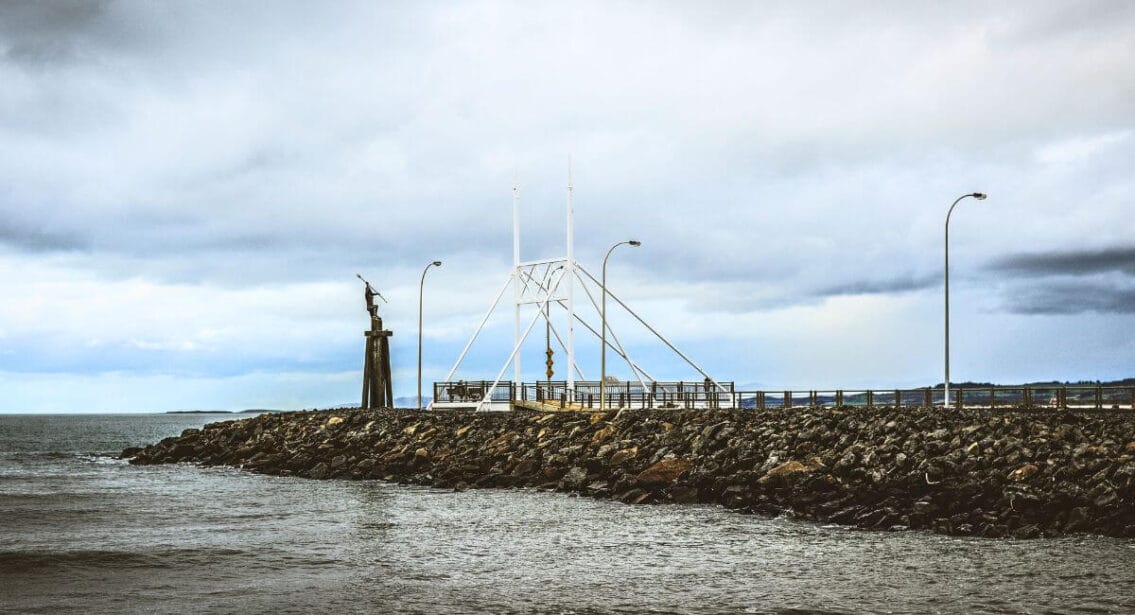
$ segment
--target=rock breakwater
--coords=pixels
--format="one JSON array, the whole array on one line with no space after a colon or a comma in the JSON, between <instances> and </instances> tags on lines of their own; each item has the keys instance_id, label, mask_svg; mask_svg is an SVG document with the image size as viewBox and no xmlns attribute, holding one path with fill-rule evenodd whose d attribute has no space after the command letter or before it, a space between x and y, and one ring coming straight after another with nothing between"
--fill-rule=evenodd
<instances>
[{"instance_id":1,"label":"rock breakwater","mask_svg":"<svg viewBox=\"0 0 1135 615\"><path fill-rule=\"evenodd\" d=\"M526 412L483 414L377 410L339 410L272 414L206 425L145 448L123 451L133 464L189 462L232 466L267 474L313 478L378 479L445 488L525 487L571 492L630 503L716 503L735 510L883 530L925 529L948 534L1026 538L1082 532L1135 538L1135 415L907 408L888 410L844 407L835 409L799 408L760 411L662 410L542 414Z\"/></svg>"}]
</instances>

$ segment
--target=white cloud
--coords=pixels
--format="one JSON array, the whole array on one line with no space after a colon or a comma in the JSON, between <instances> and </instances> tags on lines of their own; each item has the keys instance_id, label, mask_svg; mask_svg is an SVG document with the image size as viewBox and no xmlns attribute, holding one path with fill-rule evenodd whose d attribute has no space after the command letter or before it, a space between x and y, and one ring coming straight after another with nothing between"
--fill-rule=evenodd
<instances>
[{"instance_id":1,"label":"white cloud","mask_svg":"<svg viewBox=\"0 0 1135 615\"><path fill-rule=\"evenodd\" d=\"M1087 162L1092 158L1106 152L1111 146L1119 144L1128 139L1132 133L1129 129L1091 137L1080 137L1063 140L1045 145L1037 150L1036 157L1040 162L1048 164L1065 164Z\"/></svg>"}]
</instances>

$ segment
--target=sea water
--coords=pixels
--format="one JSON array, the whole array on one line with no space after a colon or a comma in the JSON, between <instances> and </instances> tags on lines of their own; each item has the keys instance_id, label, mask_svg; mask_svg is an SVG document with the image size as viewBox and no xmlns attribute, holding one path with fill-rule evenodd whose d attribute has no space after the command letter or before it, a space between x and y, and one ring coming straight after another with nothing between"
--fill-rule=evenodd
<instances>
[{"instance_id":1,"label":"sea water","mask_svg":"<svg viewBox=\"0 0 1135 615\"><path fill-rule=\"evenodd\" d=\"M871 532L735 513L710 506L676 505L637 506L552 493L511 490L450 491L365 481L319 481L258 475L231 468L203 468L185 464L136 467L114 458L122 448L146 444L232 415L0 415L0 613L359 612L384 613L1135 613L1135 541L1085 536L1029 541L954 538L922 532Z\"/></svg>"}]
</instances>

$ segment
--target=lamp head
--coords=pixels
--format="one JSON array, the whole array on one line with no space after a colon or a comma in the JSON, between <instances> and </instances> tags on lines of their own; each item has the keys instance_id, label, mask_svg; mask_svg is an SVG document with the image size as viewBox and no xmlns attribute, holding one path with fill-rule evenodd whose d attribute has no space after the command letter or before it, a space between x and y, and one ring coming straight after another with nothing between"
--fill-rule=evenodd
<instances>
[{"instance_id":1,"label":"lamp head","mask_svg":"<svg viewBox=\"0 0 1135 615\"><path fill-rule=\"evenodd\" d=\"M641 246L641 242L637 240L629 240L628 242L630 246L635 247Z\"/></svg>"},{"instance_id":2,"label":"lamp head","mask_svg":"<svg viewBox=\"0 0 1135 615\"><path fill-rule=\"evenodd\" d=\"M976 192L971 194L971 196L977 200L985 200L988 196L984 193Z\"/></svg>"},{"instance_id":3,"label":"lamp head","mask_svg":"<svg viewBox=\"0 0 1135 615\"><path fill-rule=\"evenodd\" d=\"M442 262L440 261L433 261L431 265L440 267L442 264ZM982 198L984 198L983 196Z\"/></svg>"}]
</instances>

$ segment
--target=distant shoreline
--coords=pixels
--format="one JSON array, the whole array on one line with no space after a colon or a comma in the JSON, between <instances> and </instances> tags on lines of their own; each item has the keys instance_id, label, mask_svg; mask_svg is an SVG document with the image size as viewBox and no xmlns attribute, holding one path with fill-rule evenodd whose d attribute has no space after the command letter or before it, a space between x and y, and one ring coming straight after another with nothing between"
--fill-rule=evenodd
<instances>
[{"instance_id":1,"label":"distant shoreline","mask_svg":"<svg viewBox=\"0 0 1135 615\"><path fill-rule=\"evenodd\" d=\"M163 414L178 415L213 414L249 414L272 413L288 412L287 410L267 409L246 409L244 410L177 410L167 411Z\"/></svg>"}]
</instances>

